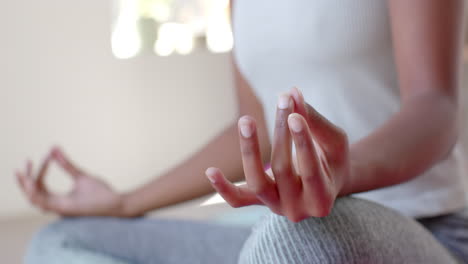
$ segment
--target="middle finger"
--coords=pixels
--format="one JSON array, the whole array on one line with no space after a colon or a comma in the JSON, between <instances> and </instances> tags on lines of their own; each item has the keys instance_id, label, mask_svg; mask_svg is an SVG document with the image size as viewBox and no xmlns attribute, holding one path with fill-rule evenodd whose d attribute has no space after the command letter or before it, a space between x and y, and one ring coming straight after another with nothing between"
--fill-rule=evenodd
<instances>
[{"instance_id":1,"label":"middle finger","mask_svg":"<svg viewBox=\"0 0 468 264\"><path fill-rule=\"evenodd\" d=\"M276 182L282 205L287 208L291 208L295 204L297 204L297 198L300 193L301 186L300 185L300 180L294 172L291 159L291 136L288 125L288 117L293 111L293 101L290 95L287 93L280 96L278 102L276 116L275 130L273 139L272 160L271 166Z\"/></svg>"},{"instance_id":2,"label":"middle finger","mask_svg":"<svg viewBox=\"0 0 468 264\"><path fill-rule=\"evenodd\" d=\"M261 201L272 209L277 209L279 205L279 199L276 185L272 179L265 174L261 157L255 122L254 122L253 118L247 116L241 118L239 121L239 134L242 159L246 180L249 187L259 198Z\"/></svg>"}]
</instances>

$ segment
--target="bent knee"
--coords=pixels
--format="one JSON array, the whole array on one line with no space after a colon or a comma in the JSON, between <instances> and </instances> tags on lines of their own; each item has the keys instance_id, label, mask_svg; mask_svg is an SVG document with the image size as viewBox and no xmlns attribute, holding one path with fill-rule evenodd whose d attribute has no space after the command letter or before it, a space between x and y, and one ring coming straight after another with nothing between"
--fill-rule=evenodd
<instances>
[{"instance_id":1,"label":"bent knee","mask_svg":"<svg viewBox=\"0 0 468 264\"><path fill-rule=\"evenodd\" d=\"M338 199L333 210L329 216L321 218L309 218L297 223L290 222L287 218L272 214L255 226L251 235L244 245L238 262L242 264L289 263L293 264L300 263L396 263L400 260L410 258L416 261L425 260L436 252L444 256L443 248L438 245L429 233L412 220L382 206L364 200L347 197ZM411 247L422 247L413 251ZM432 261L423 263L437 263ZM432 254L429 250L435 250Z\"/></svg>"},{"instance_id":2,"label":"bent knee","mask_svg":"<svg viewBox=\"0 0 468 264\"><path fill-rule=\"evenodd\" d=\"M93 250L86 245L86 239L93 231L88 229L89 225L89 219L63 219L52 223L46 226L37 232L32 239L25 254L25 264L45 263L52 264L66 263L75 264L92 264L96 263L103 264L126 264L127 262L106 254Z\"/></svg>"},{"instance_id":3,"label":"bent knee","mask_svg":"<svg viewBox=\"0 0 468 264\"><path fill-rule=\"evenodd\" d=\"M71 246L73 239L73 228L71 224L68 220L59 220L49 224L38 231L33 237L28 246L26 254L26 263L39 263L38 259L43 260L53 256L57 256L58 253L63 252L67 248Z\"/></svg>"},{"instance_id":4,"label":"bent knee","mask_svg":"<svg viewBox=\"0 0 468 264\"><path fill-rule=\"evenodd\" d=\"M67 241L73 236L72 227L67 220L59 220L49 224L42 228L34 235L32 240L31 240L29 249L36 250L44 250L57 247L63 247L67 245Z\"/></svg>"}]
</instances>

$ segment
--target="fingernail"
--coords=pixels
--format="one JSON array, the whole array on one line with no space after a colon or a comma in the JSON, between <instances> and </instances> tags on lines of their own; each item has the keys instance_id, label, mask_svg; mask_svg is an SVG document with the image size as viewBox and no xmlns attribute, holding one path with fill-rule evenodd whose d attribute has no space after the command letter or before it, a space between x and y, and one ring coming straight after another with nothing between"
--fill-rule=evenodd
<instances>
[{"instance_id":1,"label":"fingernail","mask_svg":"<svg viewBox=\"0 0 468 264\"><path fill-rule=\"evenodd\" d=\"M216 181L215 177L216 171L216 169L214 168L208 168L205 172L206 175L208 179L211 183L215 183Z\"/></svg>"},{"instance_id":2,"label":"fingernail","mask_svg":"<svg viewBox=\"0 0 468 264\"><path fill-rule=\"evenodd\" d=\"M295 90L300 97L303 97L303 95L300 89L296 87L293 87L292 90Z\"/></svg>"},{"instance_id":3,"label":"fingernail","mask_svg":"<svg viewBox=\"0 0 468 264\"><path fill-rule=\"evenodd\" d=\"M250 121L245 118L242 118L239 122L240 131L242 136L246 138L250 138L251 137L253 133L252 128L250 122Z\"/></svg>"},{"instance_id":4,"label":"fingernail","mask_svg":"<svg viewBox=\"0 0 468 264\"><path fill-rule=\"evenodd\" d=\"M281 109L287 109L289 106L290 102L290 98L289 94L285 93L280 95L278 101L278 108Z\"/></svg>"},{"instance_id":5,"label":"fingernail","mask_svg":"<svg viewBox=\"0 0 468 264\"><path fill-rule=\"evenodd\" d=\"M297 133L302 131L303 127L302 123L298 115L299 114L291 114L290 116L289 114L288 120L289 128L290 126L292 130Z\"/></svg>"}]
</instances>

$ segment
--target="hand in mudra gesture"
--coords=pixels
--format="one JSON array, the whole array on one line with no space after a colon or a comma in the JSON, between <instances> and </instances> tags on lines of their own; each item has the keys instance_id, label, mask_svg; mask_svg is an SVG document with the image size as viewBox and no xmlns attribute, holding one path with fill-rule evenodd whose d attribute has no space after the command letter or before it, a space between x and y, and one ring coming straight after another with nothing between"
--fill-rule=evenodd
<instances>
[{"instance_id":1,"label":"hand in mudra gesture","mask_svg":"<svg viewBox=\"0 0 468 264\"><path fill-rule=\"evenodd\" d=\"M36 174L33 170L33 163L30 161L27 162L25 170L16 172L16 176L20 187L31 203L42 210L56 213L63 216L119 216L120 208L122 205L121 197L107 184L103 181L85 172L74 165L61 149L55 147L49 153ZM70 175L73 181L73 186L70 192L66 195L62 195L51 192L44 183L48 168L51 162L56 162L66 173Z\"/></svg>"},{"instance_id":2,"label":"hand in mudra gesture","mask_svg":"<svg viewBox=\"0 0 468 264\"><path fill-rule=\"evenodd\" d=\"M241 152L246 182L244 186L236 186L229 182L218 168L209 168L206 173L216 191L233 207L240 207L256 204L268 206L274 213L285 216L292 221L297 222L309 217L322 217L328 215L332 208L335 200L342 192L349 174L349 156L347 136L344 131L337 127L322 116L309 105L305 103L302 95L298 89L293 88L290 92L281 96L278 103L271 161L271 169L265 172L261 157L255 122L253 118L247 116L240 119L238 125ZM296 148L296 155L292 155L292 140Z\"/></svg>"}]
</instances>

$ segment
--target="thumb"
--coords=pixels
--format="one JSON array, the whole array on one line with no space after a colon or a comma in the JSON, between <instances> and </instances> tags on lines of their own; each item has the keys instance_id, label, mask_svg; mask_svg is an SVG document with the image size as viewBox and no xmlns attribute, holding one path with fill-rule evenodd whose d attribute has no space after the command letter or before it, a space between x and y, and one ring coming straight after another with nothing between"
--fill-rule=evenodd
<instances>
[{"instance_id":1,"label":"thumb","mask_svg":"<svg viewBox=\"0 0 468 264\"><path fill-rule=\"evenodd\" d=\"M302 93L297 87L293 87L290 91L290 94L293 99L294 103L294 112L295 112L305 117L307 116L307 112L305 104L304 97Z\"/></svg>"},{"instance_id":2,"label":"thumb","mask_svg":"<svg viewBox=\"0 0 468 264\"><path fill-rule=\"evenodd\" d=\"M290 92L293 99L295 103L295 112L303 116L307 122L307 123L314 138L324 149L328 154L332 154L338 151L342 151L348 145L347 137L346 133L342 129L335 125L330 121L322 115L311 106L305 102L304 97L302 93L297 87L293 87Z\"/></svg>"},{"instance_id":3,"label":"thumb","mask_svg":"<svg viewBox=\"0 0 468 264\"><path fill-rule=\"evenodd\" d=\"M338 151L343 151L348 144L346 132L334 124L316 110L311 106L305 102L306 112L307 112L306 119L307 123L314 138L325 150L327 152L330 154L334 153Z\"/></svg>"}]
</instances>

